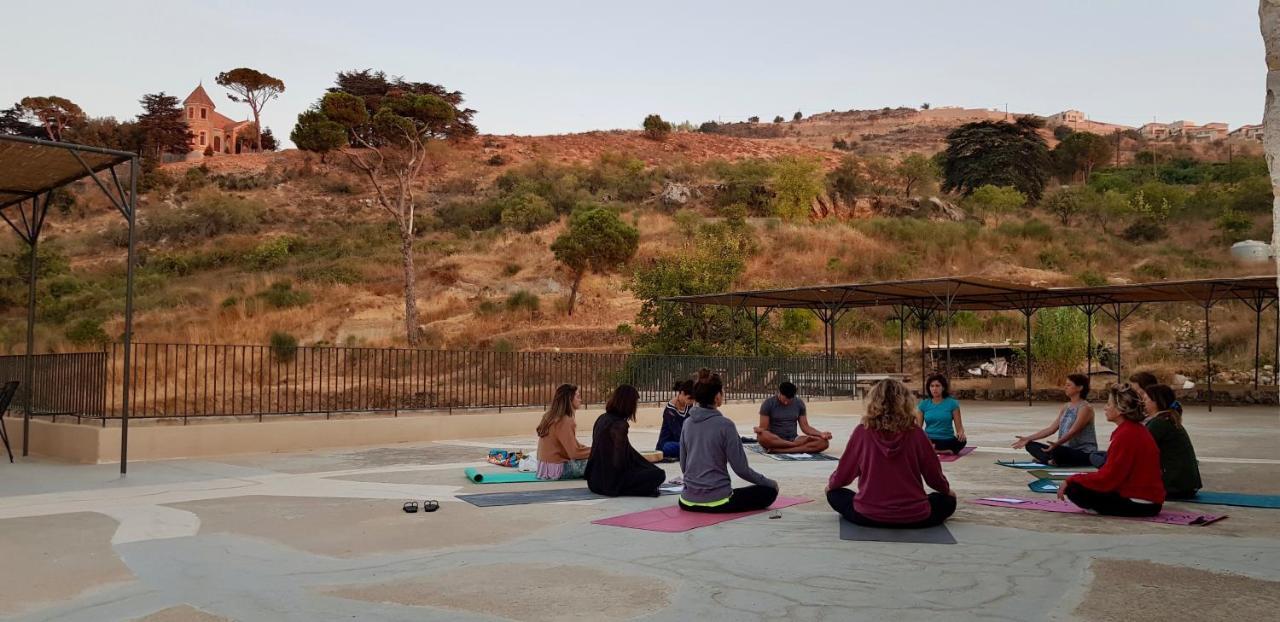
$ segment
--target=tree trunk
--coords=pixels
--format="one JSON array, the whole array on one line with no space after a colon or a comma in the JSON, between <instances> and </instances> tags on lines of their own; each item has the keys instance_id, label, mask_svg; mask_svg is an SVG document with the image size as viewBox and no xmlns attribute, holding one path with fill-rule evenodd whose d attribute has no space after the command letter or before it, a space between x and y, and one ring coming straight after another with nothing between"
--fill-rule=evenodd
<instances>
[{"instance_id":1,"label":"tree trunk","mask_svg":"<svg viewBox=\"0 0 1280 622\"><path fill-rule=\"evenodd\" d=\"M405 320L407 343L411 346L418 346L418 319L416 305L416 276L413 257L412 235L402 231L401 249L404 274Z\"/></svg>"},{"instance_id":2,"label":"tree trunk","mask_svg":"<svg viewBox=\"0 0 1280 622\"><path fill-rule=\"evenodd\" d=\"M261 151L260 142L261 133L260 114L258 107L250 107L253 113L255 130L254 153L258 153Z\"/></svg>"},{"instance_id":3,"label":"tree trunk","mask_svg":"<svg viewBox=\"0 0 1280 622\"><path fill-rule=\"evenodd\" d=\"M1273 219L1272 252L1276 264L1277 278L1277 285L1280 286L1280 0L1260 0L1259 12L1261 32L1264 42L1267 70L1264 115L1264 149L1273 188ZM1280 361L1280 351L1276 351L1276 360Z\"/></svg>"},{"instance_id":4,"label":"tree trunk","mask_svg":"<svg viewBox=\"0 0 1280 622\"><path fill-rule=\"evenodd\" d=\"M580 284L584 276L585 270L581 270L576 272L571 288L568 304L568 315L572 317L575 306L576 297Z\"/></svg>"}]
</instances>

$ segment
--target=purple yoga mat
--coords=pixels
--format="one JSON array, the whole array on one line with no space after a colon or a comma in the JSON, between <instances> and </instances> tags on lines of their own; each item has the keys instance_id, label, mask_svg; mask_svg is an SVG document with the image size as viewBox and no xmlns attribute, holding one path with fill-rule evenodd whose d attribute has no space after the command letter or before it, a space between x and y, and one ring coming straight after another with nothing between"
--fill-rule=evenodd
<instances>
[{"instance_id":1,"label":"purple yoga mat","mask_svg":"<svg viewBox=\"0 0 1280 622\"><path fill-rule=\"evenodd\" d=\"M1081 514L1089 513L1068 501L1063 501L1043 499L1022 499L1014 497L1001 497L997 498L974 499L972 503L989 506L1014 509L1033 510L1062 513ZM1227 515L1219 515L1169 511L1165 510L1152 517L1115 517L1150 522L1178 525L1206 525L1227 518Z\"/></svg>"},{"instance_id":2,"label":"purple yoga mat","mask_svg":"<svg viewBox=\"0 0 1280 622\"><path fill-rule=\"evenodd\" d=\"M685 511L673 504L649 510L592 521L593 524L622 527L661 532L682 532L768 511L762 510L723 514L702 513ZM779 497L768 509L779 509L810 502L810 499L786 497Z\"/></svg>"},{"instance_id":3,"label":"purple yoga mat","mask_svg":"<svg viewBox=\"0 0 1280 622\"><path fill-rule=\"evenodd\" d=\"M960 450L959 454L945 453L940 452L937 454L940 462L953 462L957 460L961 457L965 456L971 453L975 450L975 446L967 446Z\"/></svg>"}]
</instances>

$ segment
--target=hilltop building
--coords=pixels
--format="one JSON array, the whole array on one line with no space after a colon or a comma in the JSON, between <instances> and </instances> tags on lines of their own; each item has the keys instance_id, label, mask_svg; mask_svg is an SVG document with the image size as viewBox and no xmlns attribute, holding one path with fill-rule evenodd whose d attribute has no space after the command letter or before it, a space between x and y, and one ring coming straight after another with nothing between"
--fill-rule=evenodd
<instances>
[{"instance_id":1,"label":"hilltop building","mask_svg":"<svg viewBox=\"0 0 1280 622\"><path fill-rule=\"evenodd\" d=\"M1066 126L1077 131L1088 132L1099 134L1109 134L1116 131L1124 131L1132 128L1123 125L1100 122L1091 120L1081 110L1069 109L1045 117L1046 125L1050 127Z\"/></svg>"},{"instance_id":2,"label":"hilltop building","mask_svg":"<svg viewBox=\"0 0 1280 622\"><path fill-rule=\"evenodd\" d=\"M186 122L192 134L191 148L187 159L199 158L210 152L217 154L240 153L240 133L246 131L253 124L249 121L235 121L215 111L216 106L201 84L197 86L183 102Z\"/></svg>"},{"instance_id":3,"label":"hilltop building","mask_svg":"<svg viewBox=\"0 0 1280 622\"><path fill-rule=\"evenodd\" d=\"M1227 137L1235 139L1262 141L1264 136L1263 129L1263 125L1258 124L1252 125L1244 125L1229 133Z\"/></svg>"}]
</instances>

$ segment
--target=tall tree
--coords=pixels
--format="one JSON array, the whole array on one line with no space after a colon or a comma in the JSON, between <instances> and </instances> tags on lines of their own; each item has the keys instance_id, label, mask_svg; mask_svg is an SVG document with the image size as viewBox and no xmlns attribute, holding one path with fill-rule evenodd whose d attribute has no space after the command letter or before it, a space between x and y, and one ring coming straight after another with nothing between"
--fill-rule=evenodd
<instances>
[{"instance_id":1,"label":"tall tree","mask_svg":"<svg viewBox=\"0 0 1280 622\"><path fill-rule=\"evenodd\" d=\"M242 67L220 73L215 79L218 84L233 92L227 96L233 101L249 105L253 114L254 128L254 148L260 150L261 144L261 131L260 112L267 102L276 98L285 91L285 83L279 79L256 70Z\"/></svg>"},{"instance_id":2,"label":"tall tree","mask_svg":"<svg viewBox=\"0 0 1280 622\"><path fill-rule=\"evenodd\" d=\"M1077 175L1083 173L1083 182L1087 183L1094 168L1110 160L1114 152L1112 142L1103 136L1088 132L1074 132L1064 138L1053 150L1051 155L1060 175L1067 181L1074 180Z\"/></svg>"},{"instance_id":3,"label":"tall tree","mask_svg":"<svg viewBox=\"0 0 1280 622\"><path fill-rule=\"evenodd\" d=\"M1261 34L1264 41L1265 59L1267 68L1264 116L1264 148L1273 191L1273 205L1272 252L1276 263L1277 283L1280 287L1280 0L1260 0L1259 13ZM1280 361L1280 349L1277 349L1275 360Z\"/></svg>"},{"instance_id":4,"label":"tall tree","mask_svg":"<svg viewBox=\"0 0 1280 622\"><path fill-rule=\"evenodd\" d=\"M143 111L137 118L137 122L141 139L141 148L144 156L160 161L164 154L183 155L191 150L192 135L185 121L183 107L177 97L160 92L152 94L144 94L140 101Z\"/></svg>"},{"instance_id":5,"label":"tall tree","mask_svg":"<svg viewBox=\"0 0 1280 622\"><path fill-rule=\"evenodd\" d=\"M277 140L269 127L263 129L260 138L260 146L262 150L275 152L280 148Z\"/></svg>"},{"instance_id":6,"label":"tall tree","mask_svg":"<svg viewBox=\"0 0 1280 622\"><path fill-rule=\"evenodd\" d=\"M338 73L334 87L329 88L329 92L344 93L358 97L363 101L368 115L372 117L381 109L383 99L394 93L404 93L437 97L449 104L454 110L453 117L442 128L444 135L450 138L457 138L475 135L478 131L472 122L475 110L463 107L463 94L458 91L450 91L443 86L425 82L411 82L397 76L388 78L385 72L365 69ZM364 136L365 141L377 140L372 136ZM358 143L353 137L351 143Z\"/></svg>"},{"instance_id":7,"label":"tall tree","mask_svg":"<svg viewBox=\"0 0 1280 622\"><path fill-rule=\"evenodd\" d=\"M63 138L68 141L86 145L126 151L137 152L140 148L140 136L137 123L133 120L121 122L112 117L86 118L80 125L64 129Z\"/></svg>"},{"instance_id":8,"label":"tall tree","mask_svg":"<svg viewBox=\"0 0 1280 622\"><path fill-rule=\"evenodd\" d=\"M918 185L928 185L935 181L939 175L937 164L930 158L918 153L911 153L904 157L894 169L904 188L904 196L910 197L913 189Z\"/></svg>"},{"instance_id":9,"label":"tall tree","mask_svg":"<svg viewBox=\"0 0 1280 622\"><path fill-rule=\"evenodd\" d=\"M20 136L31 138L39 138L45 136L45 132L41 126L28 122L29 116L23 107L21 103L15 103L12 107L0 111L0 134Z\"/></svg>"},{"instance_id":10,"label":"tall tree","mask_svg":"<svg viewBox=\"0 0 1280 622\"><path fill-rule=\"evenodd\" d=\"M86 120L86 115L80 107L68 99L56 96L46 96L42 97L25 97L18 103L24 113L38 120L43 126L49 140L61 141L66 130L82 125Z\"/></svg>"},{"instance_id":11,"label":"tall tree","mask_svg":"<svg viewBox=\"0 0 1280 622\"><path fill-rule=\"evenodd\" d=\"M943 165L943 190L960 192L967 195L982 185L1012 186L1034 201L1038 201L1049 178L1051 162L1045 139L1038 133L1044 122L1037 117L1021 117L1015 123L986 121L970 123L960 126L948 135Z\"/></svg>"},{"instance_id":12,"label":"tall tree","mask_svg":"<svg viewBox=\"0 0 1280 622\"><path fill-rule=\"evenodd\" d=\"M412 244L415 234L415 185L430 162L429 145L435 141L452 137L475 128L457 123L458 108L442 97L392 85L391 89L376 98L370 94L362 96L331 88L316 107L301 114L292 135L315 131L331 133L335 123L346 135L344 142L335 141L331 135L314 143L298 144L299 148L322 152L347 146L342 152L370 183L378 206L395 222L400 236L404 283L406 336L410 346L418 343L416 296L416 277ZM377 101L377 110L370 115L368 101ZM340 86L346 74L339 73Z\"/></svg>"},{"instance_id":13,"label":"tall tree","mask_svg":"<svg viewBox=\"0 0 1280 622\"><path fill-rule=\"evenodd\" d=\"M582 279L589 272L603 273L617 269L628 262L638 249L639 235L638 230L622 221L615 212L603 207L593 207L577 211L571 216L568 229L552 242L551 249L557 259L571 271L573 279L568 300L568 314L572 315Z\"/></svg>"},{"instance_id":14,"label":"tall tree","mask_svg":"<svg viewBox=\"0 0 1280 622\"><path fill-rule=\"evenodd\" d=\"M328 118L319 108L300 113L297 122L290 135L290 140L301 150L320 154L321 163L325 163L329 152L337 150L348 145L347 130L344 126Z\"/></svg>"}]
</instances>

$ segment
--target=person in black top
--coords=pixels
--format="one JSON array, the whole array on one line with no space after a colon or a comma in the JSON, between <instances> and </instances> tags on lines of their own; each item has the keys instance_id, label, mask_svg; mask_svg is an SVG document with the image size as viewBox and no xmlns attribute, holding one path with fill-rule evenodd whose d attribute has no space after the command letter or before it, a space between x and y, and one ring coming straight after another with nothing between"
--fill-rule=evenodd
<instances>
[{"instance_id":1,"label":"person in black top","mask_svg":"<svg viewBox=\"0 0 1280 622\"><path fill-rule=\"evenodd\" d=\"M658 488L665 479L665 472L648 461L631 446L628 436L629 423L635 421L639 395L635 386L621 385L613 393L606 406L606 412L599 417L593 427L592 451L585 470L588 487L594 493L609 496L658 496Z\"/></svg>"},{"instance_id":2,"label":"person in black top","mask_svg":"<svg viewBox=\"0 0 1280 622\"><path fill-rule=\"evenodd\" d=\"M665 458L669 460L678 459L680 454L680 439L683 426L693 402L692 394L693 380L685 380L676 383L673 388L675 395L665 406L662 415L662 423L657 443L655 449L663 452Z\"/></svg>"}]
</instances>

